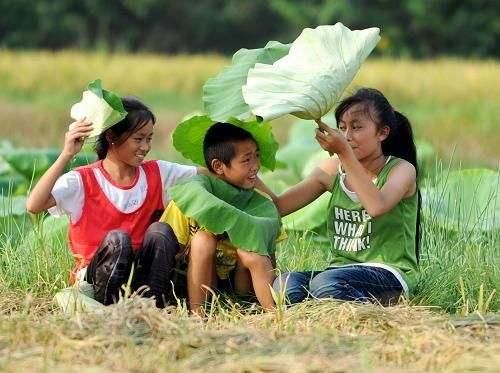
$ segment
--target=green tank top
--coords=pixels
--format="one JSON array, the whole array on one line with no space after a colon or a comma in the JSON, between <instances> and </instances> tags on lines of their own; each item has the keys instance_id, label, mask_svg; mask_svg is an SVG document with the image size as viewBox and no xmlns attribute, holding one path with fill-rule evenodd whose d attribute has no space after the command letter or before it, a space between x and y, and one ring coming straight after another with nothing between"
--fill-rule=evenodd
<instances>
[{"instance_id":1,"label":"green tank top","mask_svg":"<svg viewBox=\"0 0 500 373\"><path fill-rule=\"evenodd\" d=\"M415 245L417 210L417 193L410 197L402 199L394 208L383 215L376 218L371 218L360 202L353 201L346 193L340 184L341 176L340 171L335 178L328 210L327 228L332 250L332 266L341 266L349 264L379 263L397 270L409 286L411 288L418 269L416 257ZM375 185L380 189L385 183L390 170L399 162L399 158L391 157L379 173Z\"/></svg>"}]
</instances>

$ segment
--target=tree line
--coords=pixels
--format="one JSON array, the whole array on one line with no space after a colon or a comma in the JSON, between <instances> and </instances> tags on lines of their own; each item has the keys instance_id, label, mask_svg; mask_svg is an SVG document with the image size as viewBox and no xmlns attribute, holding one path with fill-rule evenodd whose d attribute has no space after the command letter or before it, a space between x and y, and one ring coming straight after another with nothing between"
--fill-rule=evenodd
<instances>
[{"instance_id":1,"label":"tree line","mask_svg":"<svg viewBox=\"0 0 500 373\"><path fill-rule=\"evenodd\" d=\"M303 28L340 22L353 29L380 26L382 39L375 52L381 55L425 58L438 56L483 57L498 58L500 54L500 20L498 16L499 6L496 0L304 0L58 0L0 0L0 48L31 49L40 48L54 50L69 48L132 52L187 53L213 52L230 54L242 47L253 48L262 47L268 39L289 42L295 39Z\"/></svg>"}]
</instances>

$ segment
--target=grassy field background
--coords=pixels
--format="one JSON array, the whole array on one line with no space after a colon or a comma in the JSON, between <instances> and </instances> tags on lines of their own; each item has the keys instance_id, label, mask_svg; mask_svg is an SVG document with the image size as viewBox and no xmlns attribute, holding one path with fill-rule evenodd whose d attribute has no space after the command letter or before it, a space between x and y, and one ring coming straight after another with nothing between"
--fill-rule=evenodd
<instances>
[{"instance_id":1,"label":"grassy field background","mask_svg":"<svg viewBox=\"0 0 500 373\"><path fill-rule=\"evenodd\" d=\"M159 117L158 135L156 139L155 151L160 155L168 150L168 133L185 114L201 109L201 88L206 79L214 75L231 61L224 57L199 55L191 56L125 55L87 54L76 52L18 52L0 51L0 137L21 146L53 146L60 143L61 133L69 122L69 107L80 99L82 90L95 78L101 78L105 87L120 93L136 95L144 100ZM375 87L384 92L395 107L406 113L413 123L417 137L429 142L437 149L440 158L454 158L471 165L486 165L495 168L500 158L498 122L500 115L500 65L497 61L464 61L449 59L426 61L394 60L368 60L346 92L351 92L361 86ZM275 126L277 138L282 142L286 141L287 124L294 119L289 118L277 122Z\"/></svg>"},{"instance_id":2,"label":"grassy field background","mask_svg":"<svg viewBox=\"0 0 500 373\"><path fill-rule=\"evenodd\" d=\"M27 215L0 217L0 371L107 371L114 369L129 371L175 371L217 369L224 371L402 371L496 371L500 362L500 232L463 229L451 233L437 224L432 214L425 219L422 246L421 277L414 296L410 301L394 307L340 303L333 301L313 302L286 309L280 305L274 314L262 314L258 308L227 297L216 298L205 320L189 317L183 304L158 312L149 301L136 298L125 300L102 313L65 315L55 308L52 297L58 290L67 286L67 272L71 264L64 233L50 234L57 226L51 223L41 229ZM17 148L60 147L69 121L69 107L80 99L82 91L91 80L101 77L105 88L124 94L137 95L149 104L158 117L152 157L182 160L171 147L169 133L185 114L201 109L201 87L206 79L216 74L230 60L219 56L181 56L85 54L75 51L54 53L0 51L0 139ZM448 177L451 168L486 167L498 172L500 157L500 63L496 61L465 61L442 59L433 61L371 60L364 65L347 92L361 86L376 87L385 93L395 107L407 114L414 126L417 139L434 147L438 168L427 182L433 185ZM317 248L307 234L291 234L289 240L278 248L279 268L292 270L320 268L328 262L328 252ZM285 118L273 124L280 144L286 143L292 118ZM461 201L455 201L454 208L460 209Z\"/></svg>"}]
</instances>

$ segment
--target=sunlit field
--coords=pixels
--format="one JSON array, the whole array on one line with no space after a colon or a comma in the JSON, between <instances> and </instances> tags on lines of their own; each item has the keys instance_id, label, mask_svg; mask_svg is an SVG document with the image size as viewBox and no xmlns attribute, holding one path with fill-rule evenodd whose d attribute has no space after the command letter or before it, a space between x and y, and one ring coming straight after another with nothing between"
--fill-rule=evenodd
<instances>
[{"instance_id":1,"label":"sunlit field","mask_svg":"<svg viewBox=\"0 0 500 373\"><path fill-rule=\"evenodd\" d=\"M412 298L392 307L324 301L313 301L289 308L279 301L276 312L266 313L249 300L218 294L207 307L205 319L189 316L184 301L162 311L155 309L152 301L133 296L97 313L73 312L70 316L60 311L52 300L57 291L68 286L68 272L72 264L66 241L67 220L29 216L24 209L24 199L31 184L58 154L69 119L69 109L90 81L101 77L104 87L124 95L137 95L158 114L152 157L184 162L171 146L170 132L185 115L202 109L201 88L206 79L218 73L231 60L220 56L109 55L100 53L60 52L20 52L0 51L0 356L0 371L175 371L216 369L220 371L376 371L496 371L500 363L500 110L500 62L443 59L422 61L368 59L347 92L362 86L379 88L395 106L409 117L415 129L421 169L420 186L423 196L420 277ZM317 160L318 149L312 137L313 124L289 116L272 123L281 147L278 157L284 166L273 173L263 173L263 178L277 193L299 181ZM285 219L289 238L277 248L278 265L281 270L321 269L328 265L328 252L325 247L322 203L297 215L308 226L296 228ZM82 155L73 165L88 163L89 155Z\"/></svg>"}]
</instances>

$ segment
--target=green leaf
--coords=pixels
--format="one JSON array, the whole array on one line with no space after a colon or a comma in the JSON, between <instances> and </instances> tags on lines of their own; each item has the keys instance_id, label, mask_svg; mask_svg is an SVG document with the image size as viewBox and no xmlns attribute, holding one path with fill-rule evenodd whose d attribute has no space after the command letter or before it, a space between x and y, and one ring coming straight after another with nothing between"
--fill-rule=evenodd
<instances>
[{"instance_id":1,"label":"green leaf","mask_svg":"<svg viewBox=\"0 0 500 373\"><path fill-rule=\"evenodd\" d=\"M1 218L9 216L19 216L24 214L27 212L25 207L26 201L26 197L22 196L0 196L0 216Z\"/></svg>"},{"instance_id":2,"label":"green leaf","mask_svg":"<svg viewBox=\"0 0 500 373\"><path fill-rule=\"evenodd\" d=\"M500 172L487 169L468 169L450 172L447 178L442 178L433 186L422 189L423 203L423 212L429 221L436 221L442 228L454 231L483 232L500 229Z\"/></svg>"},{"instance_id":3,"label":"green leaf","mask_svg":"<svg viewBox=\"0 0 500 373\"><path fill-rule=\"evenodd\" d=\"M70 114L73 119L78 120L85 118L93 123L93 130L88 138L94 138L102 133L126 117L127 113L124 108L121 98L113 92L102 89L101 83L100 79L96 79L88 85L88 89L83 92L82 100L72 106Z\"/></svg>"},{"instance_id":4,"label":"green leaf","mask_svg":"<svg viewBox=\"0 0 500 373\"><path fill-rule=\"evenodd\" d=\"M36 240L42 240L44 244L50 247L60 247L62 243L67 247L67 236L68 232L69 218L66 216L57 217L53 216L47 216L39 225L35 227L35 230L31 231L27 237L27 242L36 242Z\"/></svg>"},{"instance_id":5,"label":"green leaf","mask_svg":"<svg viewBox=\"0 0 500 373\"><path fill-rule=\"evenodd\" d=\"M208 80L203 87L203 99L204 109L209 116L214 120L223 122L232 117L242 120L249 118L252 114L248 106L245 102L240 88L246 83L248 71L258 63L271 64L288 53L290 45L282 44L276 41L269 41L264 48L252 49L241 49L236 52L232 59L232 64L226 68L214 78Z\"/></svg>"},{"instance_id":6,"label":"green leaf","mask_svg":"<svg viewBox=\"0 0 500 373\"><path fill-rule=\"evenodd\" d=\"M183 214L197 221L200 226L215 234L227 233L230 242L237 247L264 255L274 252L276 240L280 230L280 219L278 211L272 201L254 190L246 190L235 187L220 179L213 176L199 175L183 183L170 187L169 194Z\"/></svg>"},{"instance_id":7,"label":"green leaf","mask_svg":"<svg viewBox=\"0 0 500 373\"><path fill-rule=\"evenodd\" d=\"M186 158L197 164L205 166L203 150L203 141L208 130L216 122L207 116L194 116L179 124L172 135L174 148L181 153ZM276 152L279 146L273 135L271 125L266 122L258 123L257 121L243 122L234 118L229 118L226 122L242 128L250 133L256 141L259 147L260 160L262 165L270 170L274 170L276 163Z\"/></svg>"},{"instance_id":8,"label":"green leaf","mask_svg":"<svg viewBox=\"0 0 500 373\"><path fill-rule=\"evenodd\" d=\"M8 164L11 169L29 181L33 179L37 179L53 164L60 154L60 150L56 149L41 149L19 148L4 151L0 151L0 157L4 162ZM94 162L96 158L95 154L83 153L79 153L68 166L72 168Z\"/></svg>"},{"instance_id":9,"label":"green leaf","mask_svg":"<svg viewBox=\"0 0 500 373\"><path fill-rule=\"evenodd\" d=\"M0 176L0 195L4 196L13 195L13 196L26 194L29 186L29 181L24 177L20 175L16 174L11 174L9 175L4 175Z\"/></svg>"},{"instance_id":10,"label":"green leaf","mask_svg":"<svg viewBox=\"0 0 500 373\"><path fill-rule=\"evenodd\" d=\"M90 85L86 88L100 98L104 98L103 97L102 83L100 79L97 79L88 84Z\"/></svg>"},{"instance_id":11,"label":"green leaf","mask_svg":"<svg viewBox=\"0 0 500 373\"><path fill-rule=\"evenodd\" d=\"M258 63L248 71L247 82L242 88L244 100L249 106L253 114L261 116L266 120L271 120L290 113L302 119L318 119L327 114L340 98L343 92L353 79L363 62L374 48L380 39L378 28L352 31L340 23L333 25L323 25L314 29L306 28L292 44L288 54L273 64Z\"/></svg>"}]
</instances>

